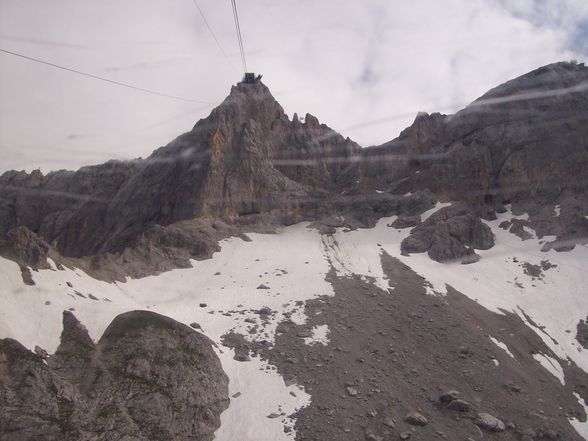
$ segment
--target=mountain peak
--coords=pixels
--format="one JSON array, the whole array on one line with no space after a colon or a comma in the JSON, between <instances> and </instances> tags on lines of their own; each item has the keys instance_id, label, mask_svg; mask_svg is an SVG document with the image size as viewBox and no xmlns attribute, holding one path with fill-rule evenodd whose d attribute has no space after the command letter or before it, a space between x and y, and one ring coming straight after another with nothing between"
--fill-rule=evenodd
<instances>
[{"instance_id":1,"label":"mountain peak","mask_svg":"<svg viewBox=\"0 0 588 441\"><path fill-rule=\"evenodd\" d=\"M211 116L204 121L210 122L209 119L219 122L229 123L233 126L239 127L244 123L252 119L261 124L268 129L275 120L287 118L283 109L271 93L268 87L261 80L257 80L253 83L240 82L236 86L232 86L230 93L220 105L212 111Z\"/></svg>"},{"instance_id":2,"label":"mountain peak","mask_svg":"<svg viewBox=\"0 0 588 441\"><path fill-rule=\"evenodd\" d=\"M477 102L490 99L508 97L515 95L522 95L528 93L535 93L548 92L546 96L552 96L555 90L560 90L562 94L574 91L574 88L580 88L588 89L588 68L583 63L571 62L558 62L547 65L541 67L498 86L490 90L476 101Z\"/></svg>"}]
</instances>

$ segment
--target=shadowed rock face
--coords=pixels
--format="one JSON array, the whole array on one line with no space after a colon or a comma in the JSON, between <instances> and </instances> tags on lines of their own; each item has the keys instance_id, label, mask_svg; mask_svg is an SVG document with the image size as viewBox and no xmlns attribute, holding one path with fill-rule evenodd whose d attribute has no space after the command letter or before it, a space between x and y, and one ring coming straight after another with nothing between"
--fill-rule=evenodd
<instances>
[{"instance_id":1,"label":"shadowed rock face","mask_svg":"<svg viewBox=\"0 0 588 441\"><path fill-rule=\"evenodd\" d=\"M303 220L317 221L343 215L349 227L368 226L384 215L417 215L428 207L425 198L416 203L422 210L405 210L411 203L404 194L431 194L433 199L460 201L473 208L476 216L491 217L506 204L531 214L530 225L539 235L554 234L567 244L588 237L588 195L586 191L588 162L588 67L567 63L556 63L536 70L497 87L453 116L419 114L413 125L401 133L400 137L381 146L362 149L307 114L303 123L296 117L291 121L263 83L237 84L222 104L190 130L145 159L127 162L113 161L73 172L59 171L44 176L39 172L8 172L0 177L0 240L12 237L30 238L31 248L45 242L67 257L98 256L93 262L109 260L111 255L136 252L156 271L175 265L174 261L151 263L151 257L167 253L157 245L174 235L177 250L190 248L188 255L198 257L187 238L194 234L169 233L165 228L195 218L211 224L218 219L237 225L260 223L289 224ZM19 245L19 250L0 244L0 254L38 268L35 251ZM465 252L454 241L442 240L442 246L456 245L450 251L421 245L442 260ZM219 238L202 229L198 241L209 244ZM560 203L563 215L557 219L545 211ZM202 246L200 256L207 256L214 247Z\"/></svg>"},{"instance_id":2,"label":"shadowed rock face","mask_svg":"<svg viewBox=\"0 0 588 441\"><path fill-rule=\"evenodd\" d=\"M26 227L47 242L55 245L64 255L74 255L82 249L95 250L95 237L106 217L108 205L122 186L136 170L136 163L111 161L101 165L90 167L83 167L75 172L63 171L52 172L44 176L38 171L34 171L30 174L23 172L7 172L0 177L0 235L4 237L16 226Z\"/></svg>"},{"instance_id":3,"label":"shadowed rock face","mask_svg":"<svg viewBox=\"0 0 588 441\"><path fill-rule=\"evenodd\" d=\"M0 177L0 238L17 226L24 226L55 246L63 255L76 257L110 251L122 251L139 235L155 224L166 225L195 217L232 219L276 210L295 211L310 198L324 198L335 189L337 180L349 158L357 154L360 146L339 135L310 115L304 123L290 120L261 81L254 84L239 84L209 117L198 122L193 129L156 151L148 159L129 162L109 162L99 166L85 167L76 172L60 171L44 176L40 173L8 172Z\"/></svg>"},{"instance_id":4,"label":"shadowed rock face","mask_svg":"<svg viewBox=\"0 0 588 441\"><path fill-rule=\"evenodd\" d=\"M427 252L432 259L439 262L461 259L465 263L470 263L477 258L474 249L490 249L494 244L494 237L489 227L476 217L472 210L463 204L456 204L451 206L442 208L412 230L410 235L401 244L401 250L405 253L418 253Z\"/></svg>"},{"instance_id":5,"label":"shadowed rock face","mask_svg":"<svg viewBox=\"0 0 588 441\"><path fill-rule=\"evenodd\" d=\"M46 269L49 268L47 260L50 248L48 244L26 227L20 226L9 230L4 239L0 239L0 253L9 258L23 265Z\"/></svg>"},{"instance_id":6,"label":"shadowed rock face","mask_svg":"<svg viewBox=\"0 0 588 441\"><path fill-rule=\"evenodd\" d=\"M559 196L565 187L578 192L584 191L587 185L585 172L588 166L588 68L570 63L557 63L543 67L497 87L452 116L419 114L413 124L396 139L379 147L364 149L356 168L367 183L381 187L387 185L400 191L428 188L442 198L467 202L474 205L499 205L505 202L516 203L538 198L551 201Z\"/></svg>"},{"instance_id":7,"label":"shadowed rock face","mask_svg":"<svg viewBox=\"0 0 588 441\"><path fill-rule=\"evenodd\" d=\"M86 330L70 312L64 312L63 331L59 348L46 362L13 339L0 340L0 438L7 441L61 440L182 440L204 441L213 439L213 433L220 425L220 413L228 407L228 380L212 347L212 342L202 335L169 318L148 311L132 311L116 317L95 346Z\"/></svg>"}]
</instances>

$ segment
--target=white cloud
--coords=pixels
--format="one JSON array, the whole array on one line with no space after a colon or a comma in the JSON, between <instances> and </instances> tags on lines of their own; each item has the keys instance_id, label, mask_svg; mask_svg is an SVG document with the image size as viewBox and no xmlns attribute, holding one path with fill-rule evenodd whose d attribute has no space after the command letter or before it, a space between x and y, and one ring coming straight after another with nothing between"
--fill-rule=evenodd
<instances>
[{"instance_id":1,"label":"white cloud","mask_svg":"<svg viewBox=\"0 0 588 441\"><path fill-rule=\"evenodd\" d=\"M393 138L412 121L417 110L452 112L501 82L549 62L586 56L574 51L573 39L588 16L586 1L478 0L417 0L413 2L310 0L250 0L238 2L249 69L264 74L264 80L289 114L308 112L364 145L380 143ZM74 0L27 0L0 0L0 47L148 89L214 103L220 102L241 75L229 1L197 0L232 62L227 61L209 34L191 0L104 0L97 2ZM208 114L201 105L152 96L0 54L0 169L42 167L44 171L63 167L72 168L113 158L147 156L152 149L166 143ZM368 124L385 118L386 123Z\"/></svg>"}]
</instances>

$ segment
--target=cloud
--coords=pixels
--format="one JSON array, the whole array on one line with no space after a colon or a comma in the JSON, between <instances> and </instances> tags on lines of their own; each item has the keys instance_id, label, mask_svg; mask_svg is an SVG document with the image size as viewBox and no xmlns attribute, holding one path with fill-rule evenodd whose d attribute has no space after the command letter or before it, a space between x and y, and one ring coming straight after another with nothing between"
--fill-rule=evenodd
<instances>
[{"instance_id":1,"label":"cloud","mask_svg":"<svg viewBox=\"0 0 588 441\"><path fill-rule=\"evenodd\" d=\"M413 2L312 0L250 0L238 2L245 49L250 70L264 74L264 80L288 113L312 113L322 121L364 145L377 144L395 138L420 110L454 112L501 82L553 61L587 57L586 39L588 3L583 0L507 0L417 0ZM99 2L80 2L76 0L30 1L0 0L0 29L12 38L0 38L0 47L148 89L219 104L242 75L229 1L197 0L229 60L222 54L191 0L103 0ZM147 95L0 55L0 140L2 161L0 168L71 168L112 158L131 158L148 155L151 150L170 141L209 113L210 109ZM71 133L84 133L88 136L67 139ZM37 42L60 42L48 46Z\"/></svg>"}]
</instances>

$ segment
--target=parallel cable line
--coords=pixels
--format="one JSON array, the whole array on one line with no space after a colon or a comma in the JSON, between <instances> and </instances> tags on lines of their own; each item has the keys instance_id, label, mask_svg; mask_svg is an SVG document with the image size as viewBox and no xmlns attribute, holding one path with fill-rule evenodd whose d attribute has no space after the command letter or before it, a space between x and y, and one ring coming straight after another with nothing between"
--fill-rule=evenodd
<instances>
[{"instance_id":1,"label":"parallel cable line","mask_svg":"<svg viewBox=\"0 0 588 441\"><path fill-rule=\"evenodd\" d=\"M236 67L233 62L227 54L222 46L219 41L209 23L205 16L203 11L200 7L196 0L192 0L208 30L213 38L217 46L222 53L229 64L234 68Z\"/></svg>"},{"instance_id":2,"label":"parallel cable line","mask_svg":"<svg viewBox=\"0 0 588 441\"><path fill-rule=\"evenodd\" d=\"M242 60L244 72L247 72L247 67L244 49L243 45L239 19L238 16L238 12L236 4L236 0L231 0L233 11L238 42Z\"/></svg>"},{"instance_id":3,"label":"parallel cable line","mask_svg":"<svg viewBox=\"0 0 588 441\"><path fill-rule=\"evenodd\" d=\"M242 39L242 35L240 27L240 22L238 16L238 12L236 4L236 0L231 0L233 9L235 23L238 41L240 51L244 69L245 73L247 70L247 68L245 56L243 43Z\"/></svg>"},{"instance_id":4,"label":"parallel cable line","mask_svg":"<svg viewBox=\"0 0 588 441\"><path fill-rule=\"evenodd\" d=\"M139 87L102 77L53 63L14 52L0 48L0 52L49 66L59 69L109 83L128 88L138 91L172 99L189 102L193 102L203 104L213 104L215 103L176 96Z\"/></svg>"}]
</instances>

